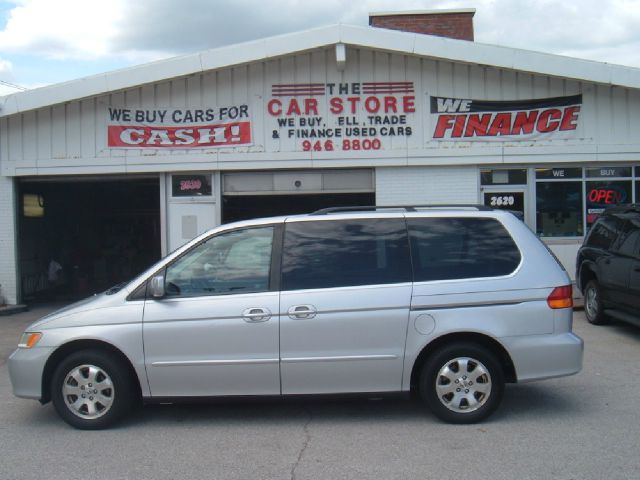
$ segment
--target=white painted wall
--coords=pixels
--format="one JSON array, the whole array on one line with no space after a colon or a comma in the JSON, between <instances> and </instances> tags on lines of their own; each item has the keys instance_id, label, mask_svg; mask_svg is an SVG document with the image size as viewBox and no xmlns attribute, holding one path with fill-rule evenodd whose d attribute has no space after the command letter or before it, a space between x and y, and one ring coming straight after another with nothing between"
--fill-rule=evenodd
<instances>
[{"instance_id":1,"label":"white painted wall","mask_svg":"<svg viewBox=\"0 0 640 480\"><path fill-rule=\"evenodd\" d=\"M392 167L392 168L376 168L376 204L381 206L406 205L459 203L474 204L478 203L478 170L474 167Z\"/></svg>"},{"instance_id":2,"label":"white painted wall","mask_svg":"<svg viewBox=\"0 0 640 480\"><path fill-rule=\"evenodd\" d=\"M552 163L637 161L640 157L640 143L635 132L640 131L640 91L477 65L472 65L349 47L345 71L336 70L334 48L316 49L306 53L163 81L112 94L78 100L64 104L0 118L0 131L7 143L0 142L0 158L4 159L1 174L6 176L64 174L118 173L187 170L231 170L273 168L325 168L369 165L373 166ZM300 152L300 142L286 138L272 139L275 120L265 112L273 84L292 83L362 82L411 81L415 84L416 112L413 117L414 134L409 137L389 138L381 151ZM429 116L429 95L501 100L552 97L583 93L583 105L577 138L570 140L548 140L522 143L436 142L431 140L434 126ZM251 107L253 146L204 150L107 149L106 144L106 106L148 107L227 106L244 102ZM328 96L321 97L320 114L326 118Z\"/></svg>"},{"instance_id":3,"label":"white painted wall","mask_svg":"<svg viewBox=\"0 0 640 480\"><path fill-rule=\"evenodd\" d=\"M0 286L1 293L9 304L13 304L17 303L16 262L15 223L15 198L14 179L0 176Z\"/></svg>"}]
</instances>

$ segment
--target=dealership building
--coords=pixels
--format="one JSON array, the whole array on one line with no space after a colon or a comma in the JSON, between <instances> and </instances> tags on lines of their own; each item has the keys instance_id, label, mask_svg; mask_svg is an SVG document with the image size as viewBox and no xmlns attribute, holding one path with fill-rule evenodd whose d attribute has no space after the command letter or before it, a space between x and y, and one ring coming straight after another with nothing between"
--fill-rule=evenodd
<instances>
[{"instance_id":1,"label":"dealership building","mask_svg":"<svg viewBox=\"0 0 640 480\"><path fill-rule=\"evenodd\" d=\"M483 204L520 213L524 221L553 251L573 277L576 252L595 217L611 204L635 202L640 193L640 69L473 42L473 9L370 14L370 27L335 25L224 47L0 97L0 290L9 303L72 297L103 289L134 274L203 231L220 224L253 217L310 212L324 207L366 205Z\"/></svg>"}]
</instances>

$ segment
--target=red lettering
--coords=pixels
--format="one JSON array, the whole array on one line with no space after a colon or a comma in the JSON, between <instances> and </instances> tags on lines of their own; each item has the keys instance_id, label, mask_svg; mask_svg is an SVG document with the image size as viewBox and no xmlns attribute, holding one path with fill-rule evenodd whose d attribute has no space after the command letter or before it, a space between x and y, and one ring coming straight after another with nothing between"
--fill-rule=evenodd
<instances>
[{"instance_id":1,"label":"red lettering","mask_svg":"<svg viewBox=\"0 0 640 480\"><path fill-rule=\"evenodd\" d=\"M295 98L290 100L289 105L287 111L287 115L289 116L293 114L300 115L301 115L301 111L297 100Z\"/></svg>"},{"instance_id":2,"label":"red lettering","mask_svg":"<svg viewBox=\"0 0 640 480\"><path fill-rule=\"evenodd\" d=\"M318 102L317 100L312 98L307 98L309 99L305 99L305 115L318 115Z\"/></svg>"},{"instance_id":3,"label":"red lettering","mask_svg":"<svg viewBox=\"0 0 640 480\"><path fill-rule=\"evenodd\" d=\"M614 189L600 188L596 188L588 192L587 198L591 203L600 204L614 205L622 201L622 193Z\"/></svg>"},{"instance_id":4,"label":"red lettering","mask_svg":"<svg viewBox=\"0 0 640 480\"><path fill-rule=\"evenodd\" d=\"M546 133L551 132L557 129L559 125L560 121L559 121L562 116L562 112L557 109L550 109L542 111L540 114L537 123L537 131L541 133Z\"/></svg>"},{"instance_id":5,"label":"red lettering","mask_svg":"<svg viewBox=\"0 0 640 480\"><path fill-rule=\"evenodd\" d=\"M341 98L338 97L334 97L330 99L330 112L334 114L339 114L343 112L343 103Z\"/></svg>"},{"instance_id":6,"label":"red lettering","mask_svg":"<svg viewBox=\"0 0 640 480\"><path fill-rule=\"evenodd\" d=\"M433 137L436 138L443 138L445 135L447 130L453 128L453 122L455 118L455 115L440 115L435 129Z\"/></svg>"},{"instance_id":7,"label":"red lettering","mask_svg":"<svg viewBox=\"0 0 640 480\"><path fill-rule=\"evenodd\" d=\"M453 130L451 136L454 137L461 137L464 131L465 123L467 119L467 115L457 115L455 119L455 122Z\"/></svg>"},{"instance_id":8,"label":"red lettering","mask_svg":"<svg viewBox=\"0 0 640 480\"><path fill-rule=\"evenodd\" d=\"M580 110L580 106L573 106L565 108L564 113L561 124L559 129L560 131L573 130L577 128L578 113Z\"/></svg>"},{"instance_id":9,"label":"red lettering","mask_svg":"<svg viewBox=\"0 0 640 480\"><path fill-rule=\"evenodd\" d=\"M379 111L380 107L380 101L377 97L371 96L372 97L367 97L365 101L365 109L370 113L376 113Z\"/></svg>"},{"instance_id":10,"label":"red lettering","mask_svg":"<svg viewBox=\"0 0 640 480\"><path fill-rule=\"evenodd\" d=\"M185 190L198 190L200 189L202 185L200 180L182 180L180 183L180 190L184 191Z\"/></svg>"},{"instance_id":11,"label":"red lettering","mask_svg":"<svg viewBox=\"0 0 640 480\"><path fill-rule=\"evenodd\" d=\"M352 114L356 113L357 109L357 104L359 103L360 99L360 97L349 97L348 96L347 101L351 103L351 112Z\"/></svg>"},{"instance_id":12,"label":"red lettering","mask_svg":"<svg viewBox=\"0 0 640 480\"><path fill-rule=\"evenodd\" d=\"M415 97L413 96L404 96L402 100L403 104L403 112L406 113L415 113Z\"/></svg>"},{"instance_id":13,"label":"red lettering","mask_svg":"<svg viewBox=\"0 0 640 480\"><path fill-rule=\"evenodd\" d=\"M282 104L280 100L276 99L272 99L268 102L267 106L268 112L273 116L277 116L281 115L282 111Z\"/></svg>"},{"instance_id":14,"label":"red lettering","mask_svg":"<svg viewBox=\"0 0 640 480\"><path fill-rule=\"evenodd\" d=\"M488 134L490 136L505 135L509 135L511 131L511 113L497 113L489 129Z\"/></svg>"},{"instance_id":15,"label":"red lettering","mask_svg":"<svg viewBox=\"0 0 640 480\"><path fill-rule=\"evenodd\" d=\"M468 120L464 135L465 137L480 136L487 136L487 132L489 124L491 120L491 114L484 114L481 116L477 114L470 114Z\"/></svg>"},{"instance_id":16,"label":"red lettering","mask_svg":"<svg viewBox=\"0 0 640 480\"><path fill-rule=\"evenodd\" d=\"M613 190L607 190L605 199L605 203L608 204L615 204L617 199L616 192Z\"/></svg>"},{"instance_id":17,"label":"red lettering","mask_svg":"<svg viewBox=\"0 0 640 480\"><path fill-rule=\"evenodd\" d=\"M396 113L397 111L397 99L394 97L393 97L388 96L384 97L384 103L385 113L387 113L391 112Z\"/></svg>"},{"instance_id":18,"label":"red lettering","mask_svg":"<svg viewBox=\"0 0 640 480\"><path fill-rule=\"evenodd\" d=\"M512 135L521 135L534 133L533 132L536 122L538 112L539 111L535 110L530 112L517 112L516 115L511 132Z\"/></svg>"}]
</instances>

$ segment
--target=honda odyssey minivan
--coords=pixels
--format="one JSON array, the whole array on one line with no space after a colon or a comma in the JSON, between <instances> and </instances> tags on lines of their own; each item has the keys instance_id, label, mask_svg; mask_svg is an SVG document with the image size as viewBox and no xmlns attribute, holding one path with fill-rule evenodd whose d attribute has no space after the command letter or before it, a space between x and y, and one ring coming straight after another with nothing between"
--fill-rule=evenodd
<instances>
[{"instance_id":1,"label":"honda odyssey minivan","mask_svg":"<svg viewBox=\"0 0 640 480\"><path fill-rule=\"evenodd\" d=\"M514 215L480 206L329 209L306 215L259 219L218 226L180 248L133 280L44 317L28 327L8 363L15 395L52 403L62 418L75 427L87 429L106 428L124 415L136 401L172 401L204 397L276 396L396 392L415 393L439 419L454 423L478 422L492 413L500 405L505 382L525 382L578 373L582 365L583 341L572 333L572 291L569 276L538 238Z\"/></svg>"}]
</instances>

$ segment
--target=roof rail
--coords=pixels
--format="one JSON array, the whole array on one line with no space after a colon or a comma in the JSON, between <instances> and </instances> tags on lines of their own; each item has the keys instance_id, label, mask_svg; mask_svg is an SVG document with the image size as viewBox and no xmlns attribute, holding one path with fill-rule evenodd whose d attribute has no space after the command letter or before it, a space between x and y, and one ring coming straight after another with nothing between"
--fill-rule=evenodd
<instances>
[{"instance_id":1,"label":"roof rail","mask_svg":"<svg viewBox=\"0 0 640 480\"><path fill-rule=\"evenodd\" d=\"M640 206L639 202L634 204L621 204L613 206L606 208L605 213L640 213Z\"/></svg>"},{"instance_id":2,"label":"roof rail","mask_svg":"<svg viewBox=\"0 0 640 480\"><path fill-rule=\"evenodd\" d=\"M332 213L364 212L390 210L401 210L407 212L415 212L421 209L474 209L480 211L489 211L494 210L487 206L478 204L432 204L428 205L413 205L391 206L360 206L334 207L324 208L313 212L309 215L324 215Z\"/></svg>"}]
</instances>

